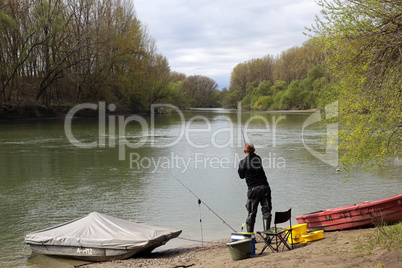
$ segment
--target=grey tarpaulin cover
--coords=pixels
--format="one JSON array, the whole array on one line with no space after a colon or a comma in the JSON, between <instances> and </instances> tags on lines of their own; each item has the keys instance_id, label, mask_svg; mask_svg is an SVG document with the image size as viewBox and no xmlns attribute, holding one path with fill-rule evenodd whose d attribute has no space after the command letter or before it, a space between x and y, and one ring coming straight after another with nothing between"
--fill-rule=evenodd
<instances>
[{"instance_id":1,"label":"grey tarpaulin cover","mask_svg":"<svg viewBox=\"0 0 402 268\"><path fill-rule=\"evenodd\" d=\"M27 234L25 240L27 244L67 246L89 247L115 249L129 249L141 247L149 247L163 245L170 239L180 236L181 230L175 230L152 226L145 225L131 222L96 212L92 212L86 216L63 224L40 231Z\"/></svg>"}]
</instances>

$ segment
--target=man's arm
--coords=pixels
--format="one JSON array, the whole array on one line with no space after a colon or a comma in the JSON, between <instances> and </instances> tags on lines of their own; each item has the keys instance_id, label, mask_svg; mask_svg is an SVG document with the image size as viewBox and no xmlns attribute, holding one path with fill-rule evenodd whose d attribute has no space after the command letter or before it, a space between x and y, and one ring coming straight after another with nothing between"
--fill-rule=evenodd
<instances>
[{"instance_id":1,"label":"man's arm","mask_svg":"<svg viewBox=\"0 0 402 268\"><path fill-rule=\"evenodd\" d=\"M245 178L245 166L244 168L245 159L241 160L239 164L238 173L240 178L243 179Z\"/></svg>"}]
</instances>

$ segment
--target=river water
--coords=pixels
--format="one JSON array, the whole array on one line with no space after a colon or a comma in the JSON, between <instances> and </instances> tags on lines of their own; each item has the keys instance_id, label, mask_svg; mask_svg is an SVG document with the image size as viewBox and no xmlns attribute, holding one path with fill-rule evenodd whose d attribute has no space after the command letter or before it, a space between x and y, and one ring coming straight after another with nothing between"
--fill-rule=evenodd
<instances>
[{"instance_id":1,"label":"river water","mask_svg":"<svg viewBox=\"0 0 402 268\"><path fill-rule=\"evenodd\" d=\"M63 120L30 120L14 122L4 121L0 123L0 267L69 267L83 262L31 254L30 248L24 243L24 236L28 233L78 218L95 211L131 221L170 228L182 229L181 239L174 239L158 250L218 239L229 238L232 230L203 205L199 206L198 201L181 183L185 185L226 222L231 227L239 231L247 215L244 205L246 200L246 184L238 178L237 167L239 160L244 157L243 149L244 139L259 146L255 152L263 158L266 173L272 190L273 212L292 208L293 222L296 223L294 216L310 212L384 198L400 193L402 188L401 167L395 166L378 174L337 172L334 162L327 164L319 157L327 152L323 140L329 127L319 122L306 124L313 113L301 112L250 112L220 109L193 109L158 115L124 116L108 116L99 118ZM260 211L257 217L256 230L263 229ZM331 160L337 160L332 151Z\"/></svg>"}]
</instances>

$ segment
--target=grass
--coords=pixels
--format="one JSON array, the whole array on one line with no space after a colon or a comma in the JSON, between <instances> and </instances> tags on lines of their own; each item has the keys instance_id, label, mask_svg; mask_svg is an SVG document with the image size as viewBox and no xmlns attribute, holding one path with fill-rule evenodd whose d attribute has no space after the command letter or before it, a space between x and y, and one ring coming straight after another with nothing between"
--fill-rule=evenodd
<instances>
[{"instance_id":1,"label":"grass","mask_svg":"<svg viewBox=\"0 0 402 268\"><path fill-rule=\"evenodd\" d=\"M402 248L402 221L394 225L388 226L381 225L377 226L377 231L371 243L374 245L378 244L381 248L391 250L389 249L398 248Z\"/></svg>"},{"instance_id":2,"label":"grass","mask_svg":"<svg viewBox=\"0 0 402 268\"><path fill-rule=\"evenodd\" d=\"M371 254L373 249L376 247L383 249L389 250L397 248L402 248L402 222L392 225L387 226L382 224L376 227L376 232L370 235L366 238L363 238L368 242L363 244L363 243L356 247L354 249L362 253L367 254Z\"/></svg>"}]
</instances>

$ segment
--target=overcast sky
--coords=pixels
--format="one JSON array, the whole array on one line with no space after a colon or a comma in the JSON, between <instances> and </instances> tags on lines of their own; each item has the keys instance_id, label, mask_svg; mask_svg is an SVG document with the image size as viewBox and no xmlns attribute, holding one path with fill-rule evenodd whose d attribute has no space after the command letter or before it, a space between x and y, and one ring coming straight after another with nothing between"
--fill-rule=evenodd
<instances>
[{"instance_id":1,"label":"overcast sky","mask_svg":"<svg viewBox=\"0 0 402 268\"><path fill-rule=\"evenodd\" d=\"M219 84L219 88L225 87L229 88L231 72L236 65L254 58L261 58L268 54L275 56L281 52L295 46L300 46L309 38L303 34L305 26L309 27L314 22L315 16L319 14L320 8L313 0L225 0L134 0L134 6L138 17L143 24L147 26L150 35L155 39L159 52L168 59L171 70L189 75L203 75L212 78Z\"/></svg>"}]
</instances>

